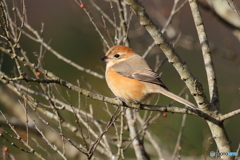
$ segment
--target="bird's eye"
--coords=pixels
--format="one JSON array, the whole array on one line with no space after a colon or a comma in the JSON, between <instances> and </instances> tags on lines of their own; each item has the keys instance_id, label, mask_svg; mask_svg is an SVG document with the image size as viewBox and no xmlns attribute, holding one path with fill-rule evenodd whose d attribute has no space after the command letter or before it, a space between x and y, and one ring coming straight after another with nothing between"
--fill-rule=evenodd
<instances>
[{"instance_id":1,"label":"bird's eye","mask_svg":"<svg viewBox=\"0 0 240 160\"><path fill-rule=\"evenodd\" d=\"M117 58L121 56L119 54L115 54L114 57Z\"/></svg>"}]
</instances>

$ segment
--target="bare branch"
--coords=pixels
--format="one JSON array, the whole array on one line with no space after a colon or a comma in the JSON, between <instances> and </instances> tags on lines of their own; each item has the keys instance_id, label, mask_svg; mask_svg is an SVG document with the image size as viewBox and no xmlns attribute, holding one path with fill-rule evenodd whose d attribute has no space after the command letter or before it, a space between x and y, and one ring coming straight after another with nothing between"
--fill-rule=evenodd
<instances>
[{"instance_id":1,"label":"bare branch","mask_svg":"<svg viewBox=\"0 0 240 160\"><path fill-rule=\"evenodd\" d=\"M127 107L140 109L144 110L155 111L159 111L177 113L183 113L188 114L197 115L212 122L216 124L220 123L218 119L217 120L218 117L215 118L205 113L200 110L192 108L182 108L170 106L161 106L138 104L123 104L123 102L119 100L120 99L106 97L102 95L91 92L85 89L83 89L59 78L55 76L52 74L50 74L53 79L41 79L29 78L25 77L18 79L20 78L9 78L2 76L0 77L8 81L24 80L28 82L30 81L34 82L43 83L56 83L68 88L79 93L95 100L98 100L110 103L111 104L119 106L123 105ZM44 71L44 72L49 73L48 71Z\"/></svg>"},{"instance_id":2,"label":"bare branch","mask_svg":"<svg viewBox=\"0 0 240 160\"><path fill-rule=\"evenodd\" d=\"M235 110L226 114L220 116L219 120L222 121L223 121L236 115L240 114L240 109L236 109L238 110Z\"/></svg>"},{"instance_id":3,"label":"bare branch","mask_svg":"<svg viewBox=\"0 0 240 160\"><path fill-rule=\"evenodd\" d=\"M126 111L126 117L129 129L130 135L130 139L131 137L133 147L135 151L135 153L137 160L149 160L150 158L145 149L143 145L143 143L140 139L138 133L138 131L136 123L136 114L133 109L132 111L129 107Z\"/></svg>"},{"instance_id":4,"label":"bare branch","mask_svg":"<svg viewBox=\"0 0 240 160\"><path fill-rule=\"evenodd\" d=\"M114 44L136 45L132 48L141 49L148 48L142 56L146 57L149 53L158 53L153 47L156 43L167 57L154 54L155 64L151 64L157 72L167 59L173 65L187 86L182 88L182 94L187 87L197 103L198 108L179 107L173 106L172 102L165 106L158 105L166 102L158 95L155 105L139 104L121 101L117 98L109 98L100 93L108 94L108 89L102 87L94 88L91 83L102 83L103 75L81 66L63 56L50 46L50 41L46 41L44 36L48 34L49 24L43 21L38 32L32 25L34 14L30 11L31 17L28 22L26 6L32 6L29 2L13 0L12 1L2 0L0 4L1 19L0 24L0 84L0 102L3 107L1 111L2 115L0 130L0 136L8 145L12 145L24 154L29 154L31 158L48 159L87 159L132 159L135 153L135 159L167 159L182 158L181 151L186 148L185 143L180 145L181 139L185 134L183 130L187 115L193 115L207 122L211 132L205 135L205 142L210 135L215 141L219 152L231 152L230 143L226 132L224 120L230 119L228 125L232 122L230 118L240 114L240 110L236 109L228 113L222 115L217 108L219 106L217 84L207 37L199 11L194 0L175 0L171 2L155 1L149 3L139 0L105 0L101 2L96 0L75 0L63 3L70 3L74 10L85 14L79 15L88 20L85 26L93 25L94 35L99 35L98 39L103 43L103 50ZM206 97L201 84L190 72L186 64L177 53L174 48L182 50L175 44L178 42L183 44L183 48L194 50L198 43L183 43L181 37L187 37L183 29L182 15L186 13L186 2L190 2L196 25L200 39L207 75L210 93L210 104ZM153 125L166 118L167 114L162 112L174 113L167 118L177 118L177 114L183 114L182 125L179 131L177 142L168 142L176 144L174 153L167 152ZM44 69L47 51L68 65L93 76L89 78L82 75L77 84L69 83L77 77L67 77L69 81L64 77L58 77L52 68ZM3 148L2 158L16 159L13 152L9 152L7 148ZM238 64L238 52L226 54L231 61ZM205 160L209 154L209 147L212 141L208 141L203 150ZM232 43L227 49L233 51L234 43L227 38L224 42ZM236 146L234 141L233 151L238 150L240 145ZM230 10L236 15L236 6ZM153 21L165 27L160 29ZM228 160L234 157L222 157L223 160ZM150 12L153 16L149 17L145 10ZM197 59L191 59L190 65ZM25 45L26 40L31 47ZM139 26L138 18L143 27ZM198 75L198 70L192 70ZM148 31L153 40L147 35ZM176 88L181 86L179 81ZM167 34L167 39L162 35ZM194 38L189 41L194 42Z\"/></svg>"},{"instance_id":5,"label":"bare branch","mask_svg":"<svg viewBox=\"0 0 240 160\"><path fill-rule=\"evenodd\" d=\"M142 6L135 0L125 0L125 1L131 8L138 17L139 20L141 25L145 27L146 31L147 30L154 40L156 45L159 45L160 49L164 52L167 57L169 62L173 65L180 75L182 80L185 82L191 93L194 97L200 109L205 109L209 102L208 101L203 91L203 89L201 83L196 79L193 76L188 69L186 65L179 56L174 49L163 36L159 29L153 22L149 17Z\"/></svg>"},{"instance_id":6,"label":"bare branch","mask_svg":"<svg viewBox=\"0 0 240 160\"><path fill-rule=\"evenodd\" d=\"M196 0L189 0L189 4L192 12L193 17L197 31L201 47L206 71L207 75L209 89L210 97L210 103L214 106L215 106L218 111L219 109L219 96L217 84L217 80L216 78L214 66L211 53L210 47L208 41L207 36L200 12L198 8L198 6Z\"/></svg>"}]
</instances>

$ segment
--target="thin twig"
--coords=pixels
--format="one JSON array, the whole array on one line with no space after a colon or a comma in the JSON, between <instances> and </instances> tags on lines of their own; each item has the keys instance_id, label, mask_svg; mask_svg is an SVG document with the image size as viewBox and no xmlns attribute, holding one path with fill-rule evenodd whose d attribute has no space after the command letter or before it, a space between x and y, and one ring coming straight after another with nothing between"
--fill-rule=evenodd
<instances>
[{"instance_id":1,"label":"thin twig","mask_svg":"<svg viewBox=\"0 0 240 160\"><path fill-rule=\"evenodd\" d=\"M1 110L0 111L0 112L3 117L6 121L7 124L15 134L17 136L16 139L20 140L21 143L29 149L30 150L26 150L24 149L19 147L5 138L3 134L1 133L0 132L0 137L2 137L8 141L10 142L10 144L23 151L29 153L35 154L39 159L44 160L45 160L42 156L41 154L40 154L36 151L27 143L23 140L14 128L14 125L13 127L10 123L9 124L7 119ZM4 131L4 133L9 133L6 131Z\"/></svg>"},{"instance_id":2,"label":"thin twig","mask_svg":"<svg viewBox=\"0 0 240 160\"><path fill-rule=\"evenodd\" d=\"M182 118L182 122L180 130L178 136L174 151L172 155L171 160L175 160L174 159L180 146L181 140L185 125L187 115L185 113Z\"/></svg>"},{"instance_id":3,"label":"thin twig","mask_svg":"<svg viewBox=\"0 0 240 160\"><path fill-rule=\"evenodd\" d=\"M240 114L240 109L239 109L232 111L223 115L218 116L220 117L220 119L218 120L223 121L236 115Z\"/></svg>"},{"instance_id":4,"label":"thin twig","mask_svg":"<svg viewBox=\"0 0 240 160\"><path fill-rule=\"evenodd\" d=\"M161 113L156 115L159 115L154 117L153 116L152 120L150 120L146 125L146 120L141 118L140 116L137 116L137 119L140 123L145 128L144 131L146 134L148 140L149 140L153 147L156 151L158 155L158 159L161 160L165 160L163 156L161 148L157 140L156 141L157 136L152 133L148 130L147 129L148 126L160 117Z\"/></svg>"},{"instance_id":5,"label":"thin twig","mask_svg":"<svg viewBox=\"0 0 240 160\"><path fill-rule=\"evenodd\" d=\"M93 18L90 13L91 12L87 10L85 6L83 9L84 11L87 15L90 21L93 25L95 29L103 41L104 43L107 47L107 48L111 48L110 47L108 43L105 38L100 31ZM83 4L81 0L75 0L76 3L80 6L82 4Z\"/></svg>"}]
</instances>

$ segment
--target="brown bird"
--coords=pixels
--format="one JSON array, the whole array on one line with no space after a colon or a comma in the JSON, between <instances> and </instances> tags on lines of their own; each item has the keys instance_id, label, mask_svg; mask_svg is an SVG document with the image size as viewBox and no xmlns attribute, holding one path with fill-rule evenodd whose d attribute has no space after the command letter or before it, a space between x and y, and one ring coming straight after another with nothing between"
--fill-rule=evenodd
<instances>
[{"instance_id":1,"label":"brown bird","mask_svg":"<svg viewBox=\"0 0 240 160\"><path fill-rule=\"evenodd\" d=\"M105 75L107 83L109 87L114 94L116 96L122 99L126 102L130 102L139 103L145 100L154 94L159 93L164 95L187 106L195 108L196 106L190 102L180 97L169 91L163 83L158 75L150 68L145 60L141 56L137 54L130 48L121 45L117 45L109 49L106 54L101 60L107 62Z\"/></svg>"}]
</instances>

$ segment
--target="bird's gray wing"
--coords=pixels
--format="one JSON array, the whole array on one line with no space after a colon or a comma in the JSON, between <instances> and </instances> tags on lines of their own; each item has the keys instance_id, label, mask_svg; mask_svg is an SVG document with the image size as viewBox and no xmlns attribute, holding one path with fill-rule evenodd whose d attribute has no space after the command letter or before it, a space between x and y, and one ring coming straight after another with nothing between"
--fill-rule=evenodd
<instances>
[{"instance_id":1,"label":"bird's gray wing","mask_svg":"<svg viewBox=\"0 0 240 160\"><path fill-rule=\"evenodd\" d=\"M142 81L159 85L166 89L168 88L163 84L163 83L158 75L150 68L146 62L141 56L137 55L134 56L128 59L123 62L118 63L113 66L114 70L123 76ZM139 63L136 63L137 62Z\"/></svg>"}]
</instances>

